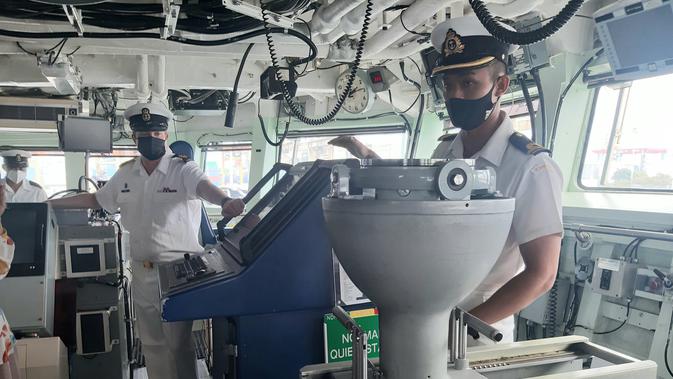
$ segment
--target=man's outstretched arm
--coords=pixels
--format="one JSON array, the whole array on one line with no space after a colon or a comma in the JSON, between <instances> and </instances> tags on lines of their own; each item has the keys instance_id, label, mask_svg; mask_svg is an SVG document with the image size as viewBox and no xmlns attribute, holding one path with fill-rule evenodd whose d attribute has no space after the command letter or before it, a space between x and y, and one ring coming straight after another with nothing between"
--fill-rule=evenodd
<instances>
[{"instance_id":1,"label":"man's outstretched arm","mask_svg":"<svg viewBox=\"0 0 673 379\"><path fill-rule=\"evenodd\" d=\"M360 141L356 138L352 136L347 135L338 137L329 141L328 144L335 146L344 148L350 152L354 156L359 159L380 159L380 156L375 152L366 146Z\"/></svg>"},{"instance_id":2,"label":"man's outstretched arm","mask_svg":"<svg viewBox=\"0 0 673 379\"><path fill-rule=\"evenodd\" d=\"M98 202L96 198L95 194L83 193L85 194L79 194L71 197L49 200L48 203L52 205L53 208L76 209L97 209L102 208Z\"/></svg>"}]
</instances>

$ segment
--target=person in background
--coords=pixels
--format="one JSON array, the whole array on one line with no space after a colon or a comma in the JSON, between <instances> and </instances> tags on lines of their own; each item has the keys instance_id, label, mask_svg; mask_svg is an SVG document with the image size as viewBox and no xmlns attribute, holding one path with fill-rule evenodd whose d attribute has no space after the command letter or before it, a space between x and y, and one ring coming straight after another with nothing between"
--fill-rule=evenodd
<instances>
[{"instance_id":1,"label":"person in background","mask_svg":"<svg viewBox=\"0 0 673 379\"><path fill-rule=\"evenodd\" d=\"M7 150L0 153L3 158L3 169L6 173L6 177L3 182L4 184L4 193L7 202L43 202L47 200L47 195L43 188L38 184L32 181L26 180L27 170L29 164L28 159L33 155L29 152L20 150Z\"/></svg>"},{"instance_id":2,"label":"person in background","mask_svg":"<svg viewBox=\"0 0 673 379\"><path fill-rule=\"evenodd\" d=\"M514 131L510 117L500 108L500 99L506 92L510 83L507 73L507 56L516 48L493 38L474 15L450 19L438 25L432 32L431 41L440 56L431 75L442 84L447 109L452 125L461 130L456 137L449 133L439 138L439 144L432 155L432 159L474 159L477 168L491 167L495 170L497 188L504 196L517 199L508 239L498 260L487 277L459 306L504 332L503 342L514 342L514 314L526 307L552 287L556 278L563 230L561 197L563 181L561 170L550 156L548 150L532 142L525 136ZM345 148L358 158L377 159L378 155L354 137L346 136L329 141L332 145ZM478 343L487 339L479 338Z\"/></svg>"},{"instance_id":3,"label":"person in background","mask_svg":"<svg viewBox=\"0 0 673 379\"><path fill-rule=\"evenodd\" d=\"M192 200L202 199L220 206L222 215L228 217L235 217L243 212L245 205L242 200L229 198L222 190L211 183L197 164L186 157L173 155L166 146L168 122L173 117L172 113L161 104L139 103L126 109L125 115L133 132L133 139L141 156L123 163L111 179L94 194L83 194L61 199L49 200L54 208L103 208L112 213L120 211L122 226L130 232L133 304L137 318L137 327L146 361L147 372L150 379L197 379L196 362L192 339L192 321L162 322L157 264L174 260L186 253L198 253L203 251L198 239L201 216L201 204Z\"/></svg>"},{"instance_id":4,"label":"person in background","mask_svg":"<svg viewBox=\"0 0 673 379\"><path fill-rule=\"evenodd\" d=\"M15 339L12 333L8 322L1 308L0 309L0 379L21 379L20 373L17 365L15 349ZM4 185L0 185L0 279L4 278L9 272L14 252L14 246L13 242L2 225L2 216L6 208Z\"/></svg>"}]
</instances>

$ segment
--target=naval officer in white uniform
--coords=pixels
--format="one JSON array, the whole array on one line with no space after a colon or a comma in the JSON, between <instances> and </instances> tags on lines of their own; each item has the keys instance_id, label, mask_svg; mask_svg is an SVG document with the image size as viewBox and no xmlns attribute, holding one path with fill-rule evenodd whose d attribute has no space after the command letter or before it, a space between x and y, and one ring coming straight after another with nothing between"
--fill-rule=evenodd
<instances>
[{"instance_id":1,"label":"naval officer in white uniform","mask_svg":"<svg viewBox=\"0 0 673 379\"><path fill-rule=\"evenodd\" d=\"M475 159L477 168L488 166L495 168L497 189L505 196L516 198L515 212L507 241L499 258L490 273L474 292L461 303L462 308L501 330L504 335L503 342L513 341L514 315L552 287L556 277L563 230L561 196L563 180L560 169L544 148L531 142L528 138L514 131L510 118L500 107L500 98L509 88L509 79L506 74L506 57L515 48L499 41L490 35L474 15L449 20L437 26L432 33L431 40L440 57L433 70L433 78L443 84L447 109L452 125L462 130L456 137L442 136L431 158L442 159ZM359 158L378 158L377 154L352 137L344 136L329 142L334 145L343 147Z\"/></svg>"},{"instance_id":2,"label":"naval officer in white uniform","mask_svg":"<svg viewBox=\"0 0 673 379\"><path fill-rule=\"evenodd\" d=\"M27 170L29 164L28 159L33 155L29 152L20 150L8 150L0 152L0 154L3 158L3 169L6 173L6 177L0 183L4 184L5 198L8 203L29 202L43 202L47 200L47 195L43 188L38 184L32 181L26 180Z\"/></svg>"},{"instance_id":3,"label":"naval officer in white uniform","mask_svg":"<svg viewBox=\"0 0 673 379\"><path fill-rule=\"evenodd\" d=\"M197 375L193 345L191 337L192 321L162 322L161 315L158 279L156 264L176 259L186 253L194 253L202 251L198 238L200 219L200 204L193 200L202 199L222 206L222 216L234 217L242 213L245 205L240 199L229 199L222 190L212 184L195 162L173 155L166 148L168 122L173 116L163 105L139 103L129 108L125 113L133 131L133 137L141 156L124 163L106 185L94 194L86 194L51 201L54 208L103 208L111 212L121 211L121 223L130 233L131 253L133 274L132 283L133 300L137 319L137 326L146 360L147 371L150 379L195 379Z\"/></svg>"}]
</instances>

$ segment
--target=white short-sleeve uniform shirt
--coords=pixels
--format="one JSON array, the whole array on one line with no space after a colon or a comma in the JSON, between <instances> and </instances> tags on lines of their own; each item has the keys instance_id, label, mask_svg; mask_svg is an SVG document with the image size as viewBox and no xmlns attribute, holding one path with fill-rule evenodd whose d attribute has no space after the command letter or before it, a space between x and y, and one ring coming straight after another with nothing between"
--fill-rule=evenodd
<instances>
[{"instance_id":1,"label":"white short-sleeve uniform shirt","mask_svg":"<svg viewBox=\"0 0 673 379\"><path fill-rule=\"evenodd\" d=\"M109 212L116 212L119 208L121 215L121 223L130 233L131 258L136 261L164 262L172 260L186 252L194 253L202 250L198 237L201 213L201 203L196 193L199 182L208 179L195 162L183 160L166 153L150 176L142 165L139 157L122 164L111 180L95 194L98 203Z\"/></svg>"},{"instance_id":2,"label":"white short-sleeve uniform shirt","mask_svg":"<svg viewBox=\"0 0 673 379\"><path fill-rule=\"evenodd\" d=\"M6 184L4 178L1 182L4 186L6 201L10 203L37 203L46 201L48 197L43 188L36 183L24 179L16 192L8 185Z\"/></svg>"},{"instance_id":3,"label":"white short-sleeve uniform shirt","mask_svg":"<svg viewBox=\"0 0 673 379\"><path fill-rule=\"evenodd\" d=\"M506 243L500 256L490 273L474 292L463 301L462 306L468 310L484 302L495 292L523 269L524 265L519 249L520 245L547 235L563 233L561 196L563 180L561 170L546 152L535 155L528 154L516 148L509 142L509 138L514 132L511 120L506 116L502 123L482 149L470 158L475 159L477 169L489 166L495 168L497 189L506 197L512 197L516 199L512 225ZM441 142L432 154L434 159L464 159L462 138L460 133L454 140Z\"/></svg>"}]
</instances>

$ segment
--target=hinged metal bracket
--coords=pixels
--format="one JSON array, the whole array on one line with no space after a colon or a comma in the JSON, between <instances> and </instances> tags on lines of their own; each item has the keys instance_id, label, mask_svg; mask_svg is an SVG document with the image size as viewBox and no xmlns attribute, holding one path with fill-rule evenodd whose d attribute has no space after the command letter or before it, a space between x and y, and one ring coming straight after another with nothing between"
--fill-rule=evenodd
<instances>
[{"instance_id":1,"label":"hinged metal bracket","mask_svg":"<svg viewBox=\"0 0 673 379\"><path fill-rule=\"evenodd\" d=\"M222 0L222 3L226 8L238 13L263 21L262 12L261 8L241 0ZM287 29L292 28L294 24L294 20L273 12L266 12L270 16L268 22L273 25Z\"/></svg>"},{"instance_id":2,"label":"hinged metal bracket","mask_svg":"<svg viewBox=\"0 0 673 379\"><path fill-rule=\"evenodd\" d=\"M83 27L82 14L81 10L77 9L74 5L61 5L71 25L73 26L80 37L83 36L84 31Z\"/></svg>"},{"instance_id":3,"label":"hinged metal bracket","mask_svg":"<svg viewBox=\"0 0 673 379\"><path fill-rule=\"evenodd\" d=\"M162 39L166 39L175 34L176 29L180 10L181 0L162 0L163 12L165 19L164 27L160 28L160 34Z\"/></svg>"}]
</instances>

